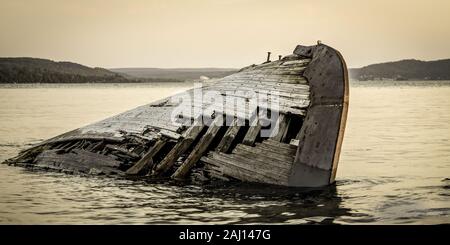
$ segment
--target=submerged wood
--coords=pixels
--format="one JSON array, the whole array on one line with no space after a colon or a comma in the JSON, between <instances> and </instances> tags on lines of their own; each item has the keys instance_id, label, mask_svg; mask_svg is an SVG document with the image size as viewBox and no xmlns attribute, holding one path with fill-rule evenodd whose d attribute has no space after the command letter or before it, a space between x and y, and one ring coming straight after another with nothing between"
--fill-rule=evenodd
<instances>
[{"instance_id":1,"label":"submerged wood","mask_svg":"<svg viewBox=\"0 0 450 245\"><path fill-rule=\"evenodd\" d=\"M292 54L275 61L246 67L229 76L205 82L200 90L196 88L131 110L44 141L20 153L5 162L12 165L74 173L116 175L139 175L151 178L171 177L175 179L197 178L207 181L244 181L289 186L321 186L333 183L335 179L344 132L348 107L348 79L346 65L340 53L329 46L320 44L315 46L297 46ZM234 118L230 126L217 122L224 118ZM269 137L262 133L272 126L276 128ZM209 125L203 119L215 118L215 123ZM279 115L275 123L268 115ZM183 103L186 97L195 104ZM249 112L258 112L257 116Z\"/></svg>"},{"instance_id":2,"label":"submerged wood","mask_svg":"<svg viewBox=\"0 0 450 245\"><path fill-rule=\"evenodd\" d=\"M167 142L167 140L163 139L159 139L161 140L156 141L154 145L151 148L139 161L126 171L126 174L131 175L137 175L142 173L149 169L153 164L153 158L161 149Z\"/></svg>"},{"instance_id":3,"label":"submerged wood","mask_svg":"<svg viewBox=\"0 0 450 245\"><path fill-rule=\"evenodd\" d=\"M183 134L183 139L179 141L165 157L156 167L151 175L158 176L163 174L172 167L177 159L188 150L188 149L196 139L205 126L196 121L193 126L192 126Z\"/></svg>"},{"instance_id":4,"label":"submerged wood","mask_svg":"<svg viewBox=\"0 0 450 245\"><path fill-rule=\"evenodd\" d=\"M217 117L211 124L206 132L202 137L199 142L180 167L176 171L171 177L175 179L184 178L188 173L194 165L202 156L207 150L210 145L221 128L223 122L223 118Z\"/></svg>"}]
</instances>

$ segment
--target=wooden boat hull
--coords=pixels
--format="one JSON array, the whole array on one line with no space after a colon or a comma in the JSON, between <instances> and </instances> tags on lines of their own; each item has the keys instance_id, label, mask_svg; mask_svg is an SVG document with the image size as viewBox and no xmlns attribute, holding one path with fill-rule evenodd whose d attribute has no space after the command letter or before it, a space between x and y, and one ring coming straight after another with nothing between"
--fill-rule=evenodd
<instances>
[{"instance_id":1,"label":"wooden boat hull","mask_svg":"<svg viewBox=\"0 0 450 245\"><path fill-rule=\"evenodd\" d=\"M247 67L234 74L182 93L120 114L45 141L20 153L17 157L7 160L7 164L73 173L144 176L157 179L189 179L199 181L232 180L298 187L312 187L328 185L335 179L344 132L348 106L348 80L346 64L339 52L330 47L321 44L314 46L297 46L292 55L287 56L280 60ZM192 102L186 104L186 98Z\"/></svg>"},{"instance_id":2,"label":"wooden boat hull","mask_svg":"<svg viewBox=\"0 0 450 245\"><path fill-rule=\"evenodd\" d=\"M335 182L336 175L346 124L349 100L349 94L348 71L344 60L341 54L337 51L325 45L319 45L310 47L298 46L293 52L299 55L311 55L312 60L308 67L305 71L304 76L308 79L311 90L311 103L307 113L306 118L301 130L302 134L290 179L290 185L297 186L320 186Z\"/></svg>"}]
</instances>

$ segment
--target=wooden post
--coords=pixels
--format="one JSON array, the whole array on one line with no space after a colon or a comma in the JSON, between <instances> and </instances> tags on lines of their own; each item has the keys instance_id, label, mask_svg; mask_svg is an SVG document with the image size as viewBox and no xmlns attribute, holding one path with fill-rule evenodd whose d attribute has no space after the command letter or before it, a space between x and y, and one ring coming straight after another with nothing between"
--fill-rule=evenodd
<instances>
[{"instance_id":1,"label":"wooden post","mask_svg":"<svg viewBox=\"0 0 450 245\"><path fill-rule=\"evenodd\" d=\"M175 179L180 178L184 178L195 164L195 163L199 161L202 156L207 150L209 146L212 142L222 126L223 120L221 115L214 120L203 137L200 140L193 150L187 158L171 177Z\"/></svg>"}]
</instances>

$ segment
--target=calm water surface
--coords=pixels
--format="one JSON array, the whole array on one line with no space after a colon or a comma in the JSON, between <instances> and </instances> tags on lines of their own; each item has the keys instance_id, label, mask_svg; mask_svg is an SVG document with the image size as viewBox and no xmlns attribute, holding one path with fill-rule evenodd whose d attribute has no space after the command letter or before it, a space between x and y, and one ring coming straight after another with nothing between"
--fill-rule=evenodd
<instances>
[{"instance_id":1,"label":"calm water surface","mask_svg":"<svg viewBox=\"0 0 450 245\"><path fill-rule=\"evenodd\" d=\"M76 176L57 173L34 172L20 168L0 165L0 224L45 224L49 223L76 224L97 223L101 224L150 223L214 223L218 224L267 223L306 224L310 223L377 224L433 224L450 223L450 83L402 82L393 86L386 82L369 82L362 84L352 83L348 123L338 171L336 186L317 190L289 189L277 189L253 185L229 186L209 188L198 186L179 186L109 178ZM192 84L151 84L45 85L0 85L0 162L13 156L20 150L45 139L189 88Z\"/></svg>"}]
</instances>

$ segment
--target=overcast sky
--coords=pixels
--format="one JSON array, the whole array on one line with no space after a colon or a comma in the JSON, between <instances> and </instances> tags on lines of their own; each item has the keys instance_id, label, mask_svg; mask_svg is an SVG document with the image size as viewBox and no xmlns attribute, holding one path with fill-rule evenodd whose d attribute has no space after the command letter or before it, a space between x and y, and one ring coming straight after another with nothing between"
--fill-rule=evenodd
<instances>
[{"instance_id":1,"label":"overcast sky","mask_svg":"<svg viewBox=\"0 0 450 245\"><path fill-rule=\"evenodd\" d=\"M358 67L372 63L411 58L429 60L450 58L450 0L299 0L277 0L271 1L255 0L124 0L0 0L0 57L26 56L72 61L91 66L97 66L109 68L121 67L240 67L264 61L267 51L272 51L275 56L291 54L297 44L313 44L319 40L341 51L349 67Z\"/></svg>"}]
</instances>

